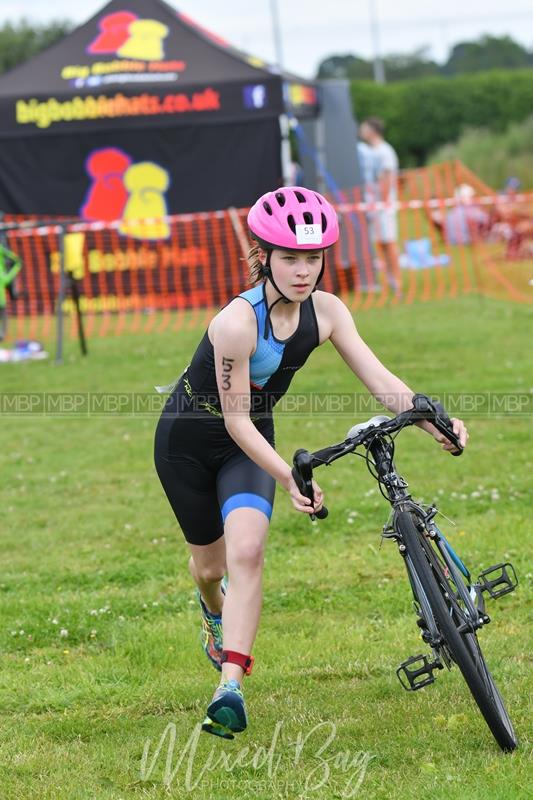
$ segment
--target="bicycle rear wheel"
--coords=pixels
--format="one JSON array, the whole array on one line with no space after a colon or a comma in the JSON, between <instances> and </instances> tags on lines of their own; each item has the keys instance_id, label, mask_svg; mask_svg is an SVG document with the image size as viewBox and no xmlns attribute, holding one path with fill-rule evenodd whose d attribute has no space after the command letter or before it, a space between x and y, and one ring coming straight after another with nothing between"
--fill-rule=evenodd
<instances>
[{"instance_id":1,"label":"bicycle rear wheel","mask_svg":"<svg viewBox=\"0 0 533 800\"><path fill-rule=\"evenodd\" d=\"M445 591L451 599L456 593L439 567L430 543L424 533L419 530L408 511L403 511L396 514L396 526L407 549L407 554L417 574L430 606L437 627L443 639L446 649L459 668L484 718L499 746L505 751L515 750L518 743L512 724L502 699L484 659L475 631L465 625L466 618L460 616L460 610L455 602L446 599ZM459 627L467 628L460 632Z\"/></svg>"}]
</instances>

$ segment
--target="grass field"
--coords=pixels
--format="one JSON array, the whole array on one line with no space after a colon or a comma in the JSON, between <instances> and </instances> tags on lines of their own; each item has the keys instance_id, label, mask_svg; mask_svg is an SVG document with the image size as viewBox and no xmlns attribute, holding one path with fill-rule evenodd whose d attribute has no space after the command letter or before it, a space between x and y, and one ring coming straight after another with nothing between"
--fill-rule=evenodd
<instances>
[{"instance_id":1,"label":"grass field","mask_svg":"<svg viewBox=\"0 0 533 800\"><path fill-rule=\"evenodd\" d=\"M531 673L531 521L531 418L524 412L504 415L464 414L472 438L463 459L449 458L420 430L410 429L399 439L396 462L418 499L436 500L455 527L441 517L442 526L473 572L507 558L515 564L520 582L518 591L489 605L493 621L480 637L522 743L514 755L501 754L456 670L439 674L435 685L409 695L399 686L394 669L409 656L427 650L418 636L407 581L395 547L378 537L389 510L360 460L345 459L317 475L331 513L325 522L314 525L293 510L282 489L278 491L266 558L264 611L255 650L256 666L245 687L250 728L232 743L197 733L217 678L198 645L199 618L187 569L187 550L152 467L152 440L158 412L4 416L2 423L2 518L0 742L0 800L74 800L134 798L255 798L326 798L498 800L530 797ZM529 308L471 297L364 312L357 318L360 331L384 362L418 392L506 393L531 400L533 365ZM90 357L83 361L69 341L65 364L27 363L1 366L3 392L147 392L178 375L189 359L200 332L184 327L179 333L92 340ZM341 439L358 418L336 413L304 417L283 413L277 421L278 450L288 461L297 447L315 449ZM360 392L361 387L328 344L315 353L293 383L292 391Z\"/></svg>"}]
</instances>

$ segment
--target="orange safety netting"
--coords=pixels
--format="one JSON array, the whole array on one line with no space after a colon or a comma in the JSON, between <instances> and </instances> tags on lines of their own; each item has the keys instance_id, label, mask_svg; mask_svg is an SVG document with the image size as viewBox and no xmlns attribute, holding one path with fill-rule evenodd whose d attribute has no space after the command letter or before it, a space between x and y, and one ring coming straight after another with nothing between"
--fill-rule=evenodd
<instances>
[{"instance_id":1,"label":"orange safety netting","mask_svg":"<svg viewBox=\"0 0 533 800\"><path fill-rule=\"evenodd\" d=\"M7 217L5 235L8 247L20 256L24 265L17 279L18 300L9 302L9 338L50 338L54 333L62 258L67 277L63 303L67 334L77 335L73 286L78 289L87 338L133 332L149 333L204 324L212 312L248 286L246 209L229 209L146 220L110 223L92 223ZM533 302L533 195L517 194L497 195L460 162L450 162L400 173L397 211L383 203L372 204L371 195L363 186L346 192L334 199L341 224L341 238L331 251L321 288L339 294L352 309L437 299L472 292L520 302ZM399 263L387 262L387 251L373 241L372 230L384 215L397 215Z\"/></svg>"}]
</instances>

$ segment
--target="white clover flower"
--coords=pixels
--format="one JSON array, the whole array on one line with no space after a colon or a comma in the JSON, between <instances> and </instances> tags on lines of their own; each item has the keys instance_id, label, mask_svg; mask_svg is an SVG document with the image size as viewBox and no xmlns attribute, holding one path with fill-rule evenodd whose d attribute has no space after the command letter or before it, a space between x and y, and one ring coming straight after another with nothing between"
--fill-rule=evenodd
<instances>
[{"instance_id":1,"label":"white clover flower","mask_svg":"<svg viewBox=\"0 0 533 800\"><path fill-rule=\"evenodd\" d=\"M64 638L68 637L68 630L64 628L63 627L60 631L60 637Z\"/></svg>"}]
</instances>

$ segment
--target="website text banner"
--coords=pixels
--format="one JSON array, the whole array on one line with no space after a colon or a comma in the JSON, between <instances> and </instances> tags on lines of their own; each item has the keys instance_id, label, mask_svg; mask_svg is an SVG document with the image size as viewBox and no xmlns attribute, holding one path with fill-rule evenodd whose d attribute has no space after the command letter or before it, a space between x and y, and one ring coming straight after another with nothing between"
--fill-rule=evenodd
<instances>
[{"instance_id":1,"label":"website text banner","mask_svg":"<svg viewBox=\"0 0 533 800\"><path fill-rule=\"evenodd\" d=\"M0 113L2 117L0 137L72 133L119 129L127 125L129 129L140 128L211 123L235 120L273 118L279 115L281 104L281 86L278 78L255 84L238 82L222 84L213 83L196 87L174 87L146 86L142 90L123 87L76 93L72 95L48 95L24 96L0 100Z\"/></svg>"}]
</instances>

